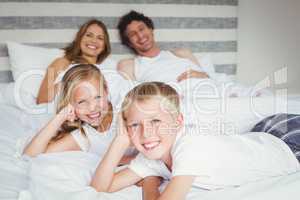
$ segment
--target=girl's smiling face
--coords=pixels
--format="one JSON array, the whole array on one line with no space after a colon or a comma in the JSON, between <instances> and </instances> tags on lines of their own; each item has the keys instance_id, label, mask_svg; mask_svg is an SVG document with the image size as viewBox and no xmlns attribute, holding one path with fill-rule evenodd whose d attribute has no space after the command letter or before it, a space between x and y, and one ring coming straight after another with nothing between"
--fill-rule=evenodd
<instances>
[{"instance_id":1,"label":"girl's smiling face","mask_svg":"<svg viewBox=\"0 0 300 200\"><path fill-rule=\"evenodd\" d=\"M100 85L100 81L96 79L90 79L92 80L88 80L80 82L77 86L75 86L72 97L72 103L75 109L76 116L81 120L93 126L99 126L103 118L106 114L108 111L108 105L107 92L104 88L104 87Z\"/></svg>"}]
</instances>

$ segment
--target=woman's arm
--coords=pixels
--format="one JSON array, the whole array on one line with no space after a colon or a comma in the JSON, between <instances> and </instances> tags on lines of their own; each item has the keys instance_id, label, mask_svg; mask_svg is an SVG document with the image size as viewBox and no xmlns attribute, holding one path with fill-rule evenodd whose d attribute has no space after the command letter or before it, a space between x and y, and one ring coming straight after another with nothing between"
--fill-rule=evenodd
<instances>
[{"instance_id":1,"label":"woman's arm","mask_svg":"<svg viewBox=\"0 0 300 200\"><path fill-rule=\"evenodd\" d=\"M46 103L47 103L53 100L57 92L57 87L54 83L55 80L57 76L60 71L65 69L70 63L66 58L57 58L47 69L47 71L45 76L41 84L38 95L37 100L37 104Z\"/></svg>"},{"instance_id":2,"label":"woman's arm","mask_svg":"<svg viewBox=\"0 0 300 200\"><path fill-rule=\"evenodd\" d=\"M62 111L55 116L45 127L40 130L38 134L34 137L24 150L24 154L31 156L36 156L36 155L50 151L63 151L62 145L66 146L70 146L72 144L70 143L66 142L71 140L67 137L60 140L50 145L49 144L52 138L54 137L64 121L69 120L71 121L75 119L75 117L74 108L70 105L69 104L66 108L62 109Z\"/></svg>"}]
</instances>

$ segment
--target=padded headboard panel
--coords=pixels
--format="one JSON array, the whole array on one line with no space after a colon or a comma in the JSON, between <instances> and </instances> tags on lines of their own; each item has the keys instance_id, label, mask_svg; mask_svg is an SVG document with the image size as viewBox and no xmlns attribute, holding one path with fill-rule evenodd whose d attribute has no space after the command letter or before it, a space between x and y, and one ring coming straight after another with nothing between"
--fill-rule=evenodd
<instances>
[{"instance_id":1,"label":"padded headboard panel","mask_svg":"<svg viewBox=\"0 0 300 200\"><path fill-rule=\"evenodd\" d=\"M116 27L117 21L120 16L132 9L142 12L154 19L156 39L160 44L163 49L182 47L190 48L198 58L205 54L210 54L217 72L232 74L236 74L237 36L237 10L238 0L12 0L0 0L0 82L7 82L12 80L7 49L5 43L7 41L13 41L32 45L48 47L62 47L72 40L79 26L87 20L94 17L103 21L107 26L109 30L112 47L113 58L119 59L130 55L129 51L123 46L120 43Z\"/></svg>"}]
</instances>

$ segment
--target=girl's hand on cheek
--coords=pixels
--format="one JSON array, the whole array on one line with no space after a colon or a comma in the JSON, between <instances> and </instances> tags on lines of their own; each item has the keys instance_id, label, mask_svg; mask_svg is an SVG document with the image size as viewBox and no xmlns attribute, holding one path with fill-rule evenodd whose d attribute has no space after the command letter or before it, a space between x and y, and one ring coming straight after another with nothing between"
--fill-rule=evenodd
<instances>
[{"instance_id":1,"label":"girl's hand on cheek","mask_svg":"<svg viewBox=\"0 0 300 200\"><path fill-rule=\"evenodd\" d=\"M66 107L61 110L58 114L62 119L63 121L67 121L74 122L76 119L77 118L75 112L75 108L70 104L69 103Z\"/></svg>"}]
</instances>

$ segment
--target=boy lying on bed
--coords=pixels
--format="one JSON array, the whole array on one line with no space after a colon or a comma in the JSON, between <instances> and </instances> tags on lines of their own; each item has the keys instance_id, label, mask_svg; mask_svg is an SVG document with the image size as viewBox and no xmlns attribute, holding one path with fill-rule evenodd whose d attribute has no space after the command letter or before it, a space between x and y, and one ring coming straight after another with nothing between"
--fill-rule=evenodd
<instances>
[{"instance_id":1,"label":"boy lying on bed","mask_svg":"<svg viewBox=\"0 0 300 200\"><path fill-rule=\"evenodd\" d=\"M299 170L299 163L287 145L279 139L271 135L260 132L238 135L214 135L204 134L195 129L183 127L183 116L180 112L179 105L179 97L176 91L168 85L160 82L149 82L137 86L128 93L122 105L122 115L119 115L118 134L112 143L104 158L97 168L91 184L97 191L106 192L113 192L137 183L144 178L155 176L170 181L160 195L158 188L160 182L154 181L150 188L151 192L145 192L145 199L184 199L192 186L208 190L212 190L239 186L251 182L271 177L292 173ZM131 142L140 153L125 169L115 172L116 167Z\"/></svg>"}]
</instances>

